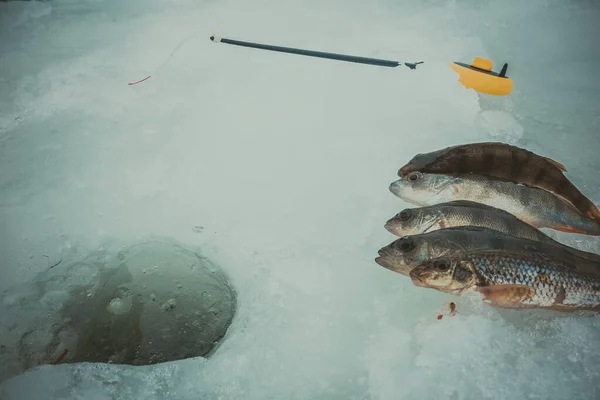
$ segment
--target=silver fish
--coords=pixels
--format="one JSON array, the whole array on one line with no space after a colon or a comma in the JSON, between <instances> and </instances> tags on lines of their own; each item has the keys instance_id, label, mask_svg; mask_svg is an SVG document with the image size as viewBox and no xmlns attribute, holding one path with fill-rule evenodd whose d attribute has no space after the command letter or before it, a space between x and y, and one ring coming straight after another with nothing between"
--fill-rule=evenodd
<instances>
[{"instance_id":1,"label":"silver fish","mask_svg":"<svg viewBox=\"0 0 600 400\"><path fill-rule=\"evenodd\" d=\"M417 171L409 174L404 178L394 181L389 188L394 195L408 202L422 206L426 206L458 200L465 200L477 202L507 211L523 221L537 228L545 227L561 231L593 235L600 235L600 225L598 221L586 218L570 204L546 190L475 175L451 175L422 173Z\"/></svg>"},{"instance_id":2,"label":"silver fish","mask_svg":"<svg viewBox=\"0 0 600 400\"><path fill-rule=\"evenodd\" d=\"M484 301L501 308L541 308L559 311L600 310L600 275L581 273L569 261L562 258L556 258L549 254L524 250L488 250L461 252L424 261L410 272L410 277L415 285L457 295L461 295L467 291L476 291L482 294Z\"/></svg>"},{"instance_id":3,"label":"silver fish","mask_svg":"<svg viewBox=\"0 0 600 400\"><path fill-rule=\"evenodd\" d=\"M509 235L532 240L557 246L571 252L580 257L594 261L600 262L600 255L573 248L557 241L548 236L538 229L522 221L506 211L479 203L468 201L453 201L424 207L404 209L386 222L385 227L388 231L400 237L429 232L450 227L460 227L475 226L487 228Z\"/></svg>"},{"instance_id":4,"label":"silver fish","mask_svg":"<svg viewBox=\"0 0 600 400\"><path fill-rule=\"evenodd\" d=\"M421 234L402 237L383 247L378 251L379 257L375 258L375 262L386 269L403 275L408 276L413 268L426 260L468 251L481 250L525 250L531 252L542 252L558 259L563 259L579 271L583 273L600 274L600 262L596 262L582 258L563 248L548 244L504 234L490 229L478 227L457 227L443 229Z\"/></svg>"}]
</instances>

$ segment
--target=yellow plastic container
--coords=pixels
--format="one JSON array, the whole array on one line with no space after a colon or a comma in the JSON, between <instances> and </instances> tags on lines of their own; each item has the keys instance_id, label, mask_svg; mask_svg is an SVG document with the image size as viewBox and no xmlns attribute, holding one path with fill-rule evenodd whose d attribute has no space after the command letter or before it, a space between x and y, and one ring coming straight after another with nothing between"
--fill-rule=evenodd
<instances>
[{"instance_id":1,"label":"yellow plastic container","mask_svg":"<svg viewBox=\"0 0 600 400\"><path fill-rule=\"evenodd\" d=\"M507 64L504 65L500 73L492 72L493 65L492 61L481 57L476 57L471 65L458 62L453 62L449 64L451 68L459 74L459 81L467 88L471 88L478 92L499 96L507 95L512 91L514 83L510 78L506 76Z\"/></svg>"}]
</instances>

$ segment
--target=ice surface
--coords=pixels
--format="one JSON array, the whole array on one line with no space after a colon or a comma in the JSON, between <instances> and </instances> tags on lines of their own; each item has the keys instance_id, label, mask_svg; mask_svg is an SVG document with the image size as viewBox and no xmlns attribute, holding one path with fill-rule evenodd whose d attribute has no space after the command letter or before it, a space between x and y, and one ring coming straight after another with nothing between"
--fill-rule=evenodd
<instances>
[{"instance_id":1,"label":"ice surface","mask_svg":"<svg viewBox=\"0 0 600 400\"><path fill-rule=\"evenodd\" d=\"M600 201L599 161L600 82L597 78L600 9L595 2L554 0L515 1L258 1L133 0L127 1L59 0L41 3L0 3L0 290L28 281L60 259L66 249L84 254L106 242L127 242L159 234L199 247L226 269L237 290L240 309L223 345L208 361L198 359L140 368L90 364L42 366L2 384L1 399L414 399L599 398L600 323L596 317L499 311L464 298L457 301L458 316L435 319L451 296L414 287L407 279L375 265L376 250L394 239L382 226L389 217L408 206L386 190L399 167L417 153L477 140L504 140L560 160L567 165L569 178L596 202ZM213 32L224 37L406 61L426 61L415 70L377 68L213 44L208 38ZM509 63L509 74L515 81L515 92L504 99L481 97L461 87L448 61L470 61L478 55ZM598 252L598 239L558 234L557 239ZM169 61L142 85L126 85L153 73L180 42L193 35Z\"/></svg>"}]
</instances>

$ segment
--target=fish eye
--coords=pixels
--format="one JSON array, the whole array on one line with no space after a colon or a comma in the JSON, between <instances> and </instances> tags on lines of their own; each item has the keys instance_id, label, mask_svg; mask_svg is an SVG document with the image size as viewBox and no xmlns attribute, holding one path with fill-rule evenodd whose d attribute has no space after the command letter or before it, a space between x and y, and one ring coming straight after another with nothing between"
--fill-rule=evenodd
<instances>
[{"instance_id":1,"label":"fish eye","mask_svg":"<svg viewBox=\"0 0 600 400\"><path fill-rule=\"evenodd\" d=\"M413 172L407 176L407 179L411 182L415 182L421 179L423 175L419 172Z\"/></svg>"},{"instance_id":2,"label":"fish eye","mask_svg":"<svg viewBox=\"0 0 600 400\"><path fill-rule=\"evenodd\" d=\"M410 210L406 209L408 210L404 210L399 213L398 216L399 217L401 221L407 221L411 218L412 214Z\"/></svg>"},{"instance_id":3,"label":"fish eye","mask_svg":"<svg viewBox=\"0 0 600 400\"><path fill-rule=\"evenodd\" d=\"M415 248L415 245L413 241L411 240L402 240L399 245L400 249L405 253L411 251Z\"/></svg>"},{"instance_id":4,"label":"fish eye","mask_svg":"<svg viewBox=\"0 0 600 400\"><path fill-rule=\"evenodd\" d=\"M443 272L448 270L449 268L449 263L445 261L440 261L436 263L436 269Z\"/></svg>"}]
</instances>

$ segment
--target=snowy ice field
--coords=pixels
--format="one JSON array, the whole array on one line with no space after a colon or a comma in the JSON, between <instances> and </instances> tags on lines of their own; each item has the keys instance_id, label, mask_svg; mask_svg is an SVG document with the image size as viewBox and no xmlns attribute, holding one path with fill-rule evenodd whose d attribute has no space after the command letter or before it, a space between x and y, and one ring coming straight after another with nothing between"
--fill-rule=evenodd
<instances>
[{"instance_id":1,"label":"snowy ice field","mask_svg":"<svg viewBox=\"0 0 600 400\"><path fill-rule=\"evenodd\" d=\"M435 319L451 296L413 286L407 279L382 268L373 261L379 248L395 239L382 227L386 220L408 205L387 191L399 168L415 154L469 141L502 140L554 158L567 165L569 178L596 203L600 203L600 78L600 6L596 1L505 1L330 1L54 0L45 2L0 2L0 291L29 280L68 251L83 254L103 246L114 248L149 237L168 237L199 248L222 265L238 291L238 312L223 344L213 356L145 367L93 364L41 366L1 384L0 399L600 399L600 318L565 314L501 311L464 299L457 301L457 317ZM231 38L406 61L426 61L415 71L349 64L210 43L211 33ZM510 97L490 98L462 88L448 61L470 62L477 55L492 58L496 69L505 61L516 86ZM600 240L558 233L558 240L591 251L600 251ZM134 87L126 84L154 72L184 38L194 35L151 79Z\"/></svg>"}]
</instances>

